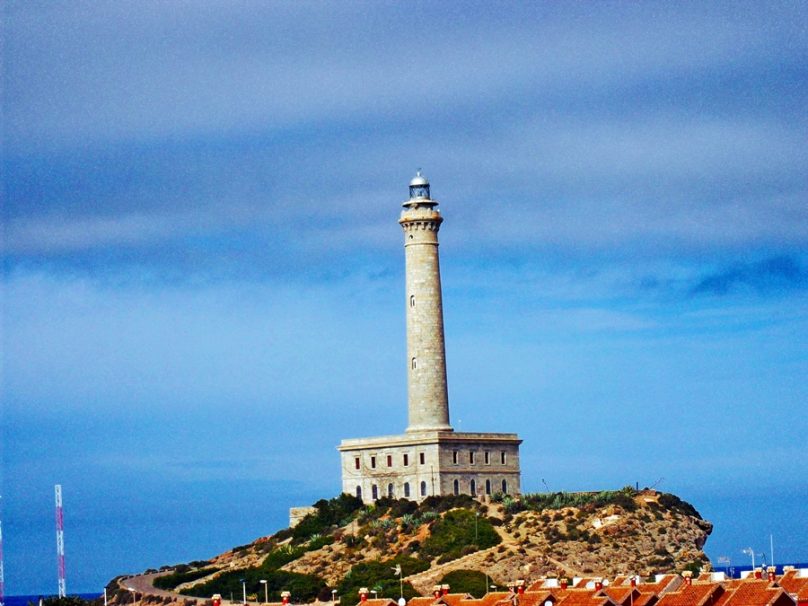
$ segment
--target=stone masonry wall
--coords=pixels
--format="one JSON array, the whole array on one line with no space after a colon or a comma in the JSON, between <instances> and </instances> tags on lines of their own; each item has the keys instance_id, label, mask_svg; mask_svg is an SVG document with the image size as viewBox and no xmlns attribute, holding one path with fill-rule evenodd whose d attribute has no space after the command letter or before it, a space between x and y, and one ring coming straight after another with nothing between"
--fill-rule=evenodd
<instances>
[{"instance_id":1,"label":"stone masonry wall","mask_svg":"<svg viewBox=\"0 0 808 606\"><path fill-rule=\"evenodd\" d=\"M442 303L437 234L442 220L439 212L431 208L420 206L403 210L400 222L404 230L406 269L406 301L408 368L408 402L409 422L408 431L450 429L449 418Z\"/></svg>"}]
</instances>

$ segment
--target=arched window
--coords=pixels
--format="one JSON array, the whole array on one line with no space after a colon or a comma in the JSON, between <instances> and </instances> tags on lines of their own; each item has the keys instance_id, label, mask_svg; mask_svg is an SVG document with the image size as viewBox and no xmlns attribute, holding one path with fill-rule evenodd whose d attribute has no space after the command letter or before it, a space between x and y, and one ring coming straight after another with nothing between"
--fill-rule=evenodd
<instances>
[{"instance_id":1,"label":"arched window","mask_svg":"<svg viewBox=\"0 0 808 606\"><path fill-rule=\"evenodd\" d=\"M507 481L504 479L503 478L501 485L503 494L507 494Z\"/></svg>"},{"instance_id":2,"label":"arched window","mask_svg":"<svg viewBox=\"0 0 808 606\"><path fill-rule=\"evenodd\" d=\"M413 308L415 307L415 303L416 299L415 300L415 295L411 295L410 298L410 307Z\"/></svg>"},{"instance_id":3,"label":"arched window","mask_svg":"<svg viewBox=\"0 0 808 606\"><path fill-rule=\"evenodd\" d=\"M416 359L414 356L411 360L411 369L415 370L417 366Z\"/></svg>"},{"instance_id":4,"label":"arched window","mask_svg":"<svg viewBox=\"0 0 808 606\"><path fill-rule=\"evenodd\" d=\"M405 482L403 486L404 497L409 499L410 495L410 486L408 482Z\"/></svg>"},{"instance_id":5,"label":"arched window","mask_svg":"<svg viewBox=\"0 0 808 606\"><path fill-rule=\"evenodd\" d=\"M485 483L485 491L486 495L491 495L491 483L490 479L487 479Z\"/></svg>"},{"instance_id":6,"label":"arched window","mask_svg":"<svg viewBox=\"0 0 808 606\"><path fill-rule=\"evenodd\" d=\"M425 481L421 481L420 486L420 492L421 496L426 496L427 494L427 485Z\"/></svg>"},{"instance_id":7,"label":"arched window","mask_svg":"<svg viewBox=\"0 0 808 606\"><path fill-rule=\"evenodd\" d=\"M470 494L472 497L476 497L476 482L473 478L470 482Z\"/></svg>"},{"instance_id":8,"label":"arched window","mask_svg":"<svg viewBox=\"0 0 808 606\"><path fill-rule=\"evenodd\" d=\"M372 487L372 498L374 501L378 499L378 489L377 485L373 484Z\"/></svg>"},{"instance_id":9,"label":"arched window","mask_svg":"<svg viewBox=\"0 0 808 606\"><path fill-rule=\"evenodd\" d=\"M390 498L394 498L394 485L391 483L389 483L387 489L388 497Z\"/></svg>"},{"instance_id":10,"label":"arched window","mask_svg":"<svg viewBox=\"0 0 808 606\"><path fill-rule=\"evenodd\" d=\"M362 491L361 486L357 485L356 488L356 497L360 499L362 498Z\"/></svg>"},{"instance_id":11,"label":"arched window","mask_svg":"<svg viewBox=\"0 0 808 606\"><path fill-rule=\"evenodd\" d=\"M454 495L459 495L459 482L458 480L454 480L453 485L453 491Z\"/></svg>"}]
</instances>

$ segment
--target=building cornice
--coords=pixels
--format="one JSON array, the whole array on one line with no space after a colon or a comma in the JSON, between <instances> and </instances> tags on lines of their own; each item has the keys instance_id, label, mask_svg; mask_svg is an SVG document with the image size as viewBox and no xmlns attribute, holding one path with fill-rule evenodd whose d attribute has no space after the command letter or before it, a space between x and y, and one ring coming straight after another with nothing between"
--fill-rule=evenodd
<instances>
[{"instance_id":1,"label":"building cornice","mask_svg":"<svg viewBox=\"0 0 808 606\"><path fill-rule=\"evenodd\" d=\"M341 451L349 451L384 448L439 444L464 444L476 442L519 445L523 441L514 433L502 433L440 432L415 432L406 434L349 439L342 440L337 449Z\"/></svg>"}]
</instances>

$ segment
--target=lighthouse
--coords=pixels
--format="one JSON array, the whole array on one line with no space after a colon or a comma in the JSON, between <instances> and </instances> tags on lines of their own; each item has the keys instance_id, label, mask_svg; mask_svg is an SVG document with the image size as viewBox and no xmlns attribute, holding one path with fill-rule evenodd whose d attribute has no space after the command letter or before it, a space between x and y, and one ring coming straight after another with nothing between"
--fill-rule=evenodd
<instances>
[{"instance_id":1,"label":"lighthouse","mask_svg":"<svg viewBox=\"0 0 808 606\"><path fill-rule=\"evenodd\" d=\"M404 209L399 220L404 235L406 299L405 304L406 314L408 398L408 433L434 430L451 431L449 417L441 284L438 247L438 232L443 219L438 208L438 202L431 199L429 181L419 171L409 184L409 199L403 203Z\"/></svg>"},{"instance_id":2,"label":"lighthouse","mask_svg":"<svg viewBox=\"0 0 808 606\"><path fill-rule=\"evenodd\" d=\"M521 442L516 433L473 432L455 432L450 424L438 236L443 220L437 201L432 198L428 179L419 170L409 184L409 191L398 221L404 237L407 396L408 424L404 433L384 436L343 439L339 445L342 473L342 490L370 504L380 498L403 498L420 501L432 495L467 494L483 500L497 493L519 495L521 488L519 449ZM507 415L507 406L495 401L490 404Z\"/></svg>"}]
</instances>

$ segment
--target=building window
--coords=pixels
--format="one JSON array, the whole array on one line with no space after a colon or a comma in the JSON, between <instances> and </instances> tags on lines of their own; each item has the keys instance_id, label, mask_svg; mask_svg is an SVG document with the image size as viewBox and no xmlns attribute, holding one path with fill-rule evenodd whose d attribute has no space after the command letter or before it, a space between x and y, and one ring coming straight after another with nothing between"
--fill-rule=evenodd
<instances>
[{"instance_id":1,"label":"building window","mask_svg":"<svg viewBox=\"0 0 808 606\"><path fill-rule=\"evenodd\" d=\"M377 485L373 484L372 487L372 498L374 501L378 499L378 489Z\"/></svg>"},{"instance_id":2,"label":"building window","mask_svg":"<svg viewBox=\"0 0 808 606\"><path fill-rule=\"evenodd\" d=\"M427 485L425 481L421 481L420 486L420 492L421 496L426 496L427 494Z\"/></svg>"},{"instance_id":3,"label":"building window","mask_svg":"<svg viewBox=\"0 0 808 606\"><path fill-rule=\"evenodd\" d=\"M491 464L490 463L490 451L485 451L484 454L484 463L487 465Z\"/></svg>"},{"instance_id":4,"label":"building window","mask_svg":"<svg viewBox=\"0 0 808 606\"><path fill-rule=\"evenodd\" d=\"M474 451L470 451L469 454L469 463L472 465L474 465L475 461L475 453Z\"/></svg>"},{"instance_id":5,"label":"building window","mask_svg":"<svg viewBox=\"0 0 808 606\"><path fill-rule=\"evenodd\" d=\"M387 496L390 498L394 498L394 485L391 483L389 483L387 489Z\"/></svg>"},{"instance_id":6,"label":"building window","mask_svg":"<svg viewBox=\"0 0 808 606\"><path fill-rule=\"evenodd\" d=\"M371 468L374 469L376 468L376 458L375 456L371 456Z\"/></svg>"},{"instance_id":7,"label":"building window","mask_svg":"<svg viewBox=\"0 0 808 606\"><path fill-rule=\"evenodd\" d=\"M408 466L409 464L409 457L407 453L403 454L403 464L404 466Z\"/></svg>"},{"instance_id":8,"label":"building window","mask_svg":"<svg viewBox=\"0 0 808 606\"><path fill-rule=\"evenodd\" d=\"M417 366L415 357L414 356L411 360L411 369L415 370Z\"/></svg>"},{"instance_id":9,"label":"building window","mask_svg":"<svg viewBox=\"0 0 808 606\"><path fill-rule=\"evenodd\" d=\"M500 454L501 464L505 465L506 463L506 452L502 450Z\"/></svg>"},{"instance_id":10,"label":"building window","mask_svg":"<svg viewBox=\"0 0 808 606\"><path fill-rule=\"evenodd\" d=\"M419 452L419 462L421 465L425 464L425 453L421 452L420 454Z\"/></svg>"},{"instance_id":11,"label":"building window","mask_svg":"<svg viewBox=\"0 0 808 606\"><path fill-rule=\"evenodd\" d=\"M504 479L503 479L501 484L502 492L503 494L507 494L507 481Z\"/></svg>"},{"instance_id":12,"label":"building window","mask_svg":"<svg viewBox=\"0 0 808 606\"><path fill-rule=\"evenodd\" d=\"M473 478L470 482L470 494L472 497L476 497L476 482Z\"/></svg>"},{"instance_id":13,"label":"building window","mask_svg":"<svg viewBox=\"0 0 808 606\"><path fill-rule=\"evenodd\" d=\"M485 483L485 491L486 495L491 495L491 483L490 479L487 479Z\"/></svg>"},{"instance_id":14,"label":"building window","mask_svg":"<svg viewBox=\"0 0 808 606\"><path fill-rule=\"evenodd\" d=\"M387 465L388 467L392 467L393 463L392 455L387 455Z\"/></svg>"},{"instance_id":15,"label":"building window","mask_svg":"<svg viewBox=\"0 0 808 606\"><path fill-rule=\"evenodd\" d=\"M459 495L459 482L456 478L453 482L453 494L455 495Z\"/></svg>"},{"instance_id":16,"label":"building window","mask_svg":"<svg viewBox=\"0 0 808 606\"><path fill-rule=\"evenodd\" d=\"M410 497L410 486L408 482L405 482L403 486L404 495L405 499Z\"/></svg>"},{"instance_id":17,"label":"building window","mask_svg":"<svg viewBox=\"0 0 808 606\"><path fill-rule=\"evenodd\" d=\"M362 498L362 491L361 486L358 485L357 484L355 493L357 498L360 499Z\"/></svg>"},{"instance_id":18,"label":"building window","mask_svg":"<svg viewBox=\"0 0 808 606\"><path fill-rule=\"evenodd\" d=\"M458 463L458 451L453 451L452 456L452 463L455 465L459 464Z\"/></svg>"},{"instance_id":19,"label":"building window","mask_svg":"<svg viewBox=\"0 0 808 606\"><path fill-rule=\"evenodd\" d=\"M355 457L355 469L359 470L361 465L360 464L360 457Z\"/></svg>"},{"instance_id":20,"label":"building window","mask_svg":"<svg viewBox=\"0 0 808 606\"><path fill-rule=\"evenodd\" d=\"M410 307L413 308L415 307L415 297L416 296L412 295L410 297Z\"/></svg>"}]
</instances>

